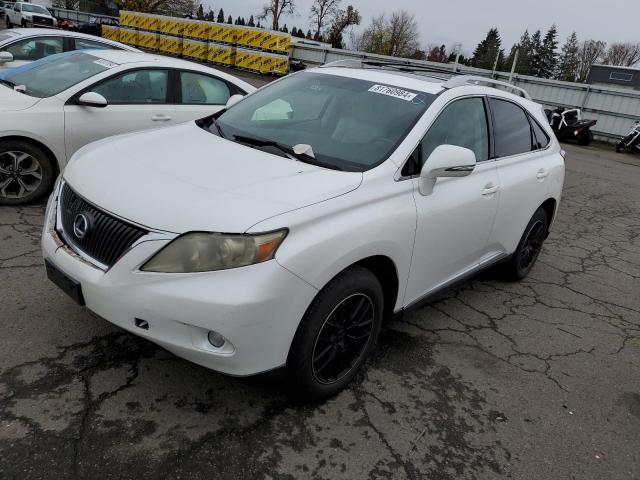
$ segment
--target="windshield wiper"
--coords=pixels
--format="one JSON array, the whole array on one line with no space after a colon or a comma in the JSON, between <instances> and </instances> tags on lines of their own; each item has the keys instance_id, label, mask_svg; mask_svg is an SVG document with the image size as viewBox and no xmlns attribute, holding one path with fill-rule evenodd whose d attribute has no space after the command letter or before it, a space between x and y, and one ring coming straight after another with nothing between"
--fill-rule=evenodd
<instances>
[{"instance_id":1,"label":"windshield wiper","mask_svg":"<svg viewBox=\"0 0 640 480\"><path fill-rule=\"evenodd\" d=\"M272 140L268 140L242 135L234 135L233 137L235 141L257 147L271 147L280 150L286 157L298 160L302 162L334 170L343 170L343 169L335 165L319 161L312 157L304 154L296 154L292 147L282 144Z\"/></svg>"},{"instance_id":2,"label":"windshield wiper","mask_svg":"<svg viewBox=\"0 0 640 480\"><path fill-rule=\"evenodd\" d=\"M0 79L0 83L5 85L8 87L13 89L16 85L16 84L8 80L4 79Z\"/></svg>"}]
</instances>

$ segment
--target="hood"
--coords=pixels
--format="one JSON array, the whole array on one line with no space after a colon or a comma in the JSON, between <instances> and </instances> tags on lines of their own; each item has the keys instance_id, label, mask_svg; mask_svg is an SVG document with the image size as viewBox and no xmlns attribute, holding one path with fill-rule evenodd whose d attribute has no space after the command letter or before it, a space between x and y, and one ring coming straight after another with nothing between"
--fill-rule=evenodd
<instances>
[{"instance_id":1,"label":"hood","mask_svg":"<svg viewBox=\"0 0 640 480\"><path fill-rule=\"evenodd\" d=\"M15 91L11 88L6 86L7 85L0 84L0 112L8 112L24 110L33 106L41 100L40 98L29 96Z\"/></svg>"},{"instance_id":2,"label":"hood","mask_svg":"<svg viewBox=\"0 0 640 480\"><path fill-rule=\"evenodd\" d=\"M362 173L334 171L274 155L226 140L203 130L192 122L182 125L107 139L89 145L77 152L64 171L64 178L75 191L92 203L108 211L149 228L177 233L197 230L236 233L241 233L262 220L335 197L357 189L362 180Z\"/></svg>"}]
</instances>

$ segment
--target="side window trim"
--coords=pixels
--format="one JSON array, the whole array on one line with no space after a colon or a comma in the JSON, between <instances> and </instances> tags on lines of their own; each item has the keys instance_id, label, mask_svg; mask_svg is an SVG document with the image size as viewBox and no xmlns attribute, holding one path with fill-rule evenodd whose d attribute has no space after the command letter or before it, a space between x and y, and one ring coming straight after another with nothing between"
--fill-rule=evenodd
<instances>
[{"instance_id":1,"label":"side window trim","mask_svg":"<svg viewBox=\"0 0 640 480\"><path fill-rule=\"evenodd\" d=\"M158 71L167 71L167 89L164 103L113 103L109 105L147 105L152 106L165 105L169 105L173 104L172 84L171 79L173 69L169 68L149 67L142 67L140 68L122 71L117 72L110 76L97 81L89 86L84 88L67 100L66 104L69 105L71 104L76 105L78 100L83 94L91 91L97 87L109 81L125 75L147 70Z\"/></svg>"}]
</instances>

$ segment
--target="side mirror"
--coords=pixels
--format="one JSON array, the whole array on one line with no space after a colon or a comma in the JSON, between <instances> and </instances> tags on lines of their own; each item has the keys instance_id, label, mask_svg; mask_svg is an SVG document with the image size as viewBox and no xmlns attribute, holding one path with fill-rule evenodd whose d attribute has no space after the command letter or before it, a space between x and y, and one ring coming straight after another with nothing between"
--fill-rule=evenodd
<instances>
[{"instance_id":1,"label":"side mirror","mask_svg":"<svg viewBox=\"0 0 640 480\"><path fill-rule=\"evenodd\" d=\"M105 97L95 92L87 92L80 96L77 102L79 105L98 108L102 108L107 107L108 103Z\"/></svg>"},{"instance_id":2,"label":"side mirror","mask_svg":"<svg viewBox=\"0 0 640 480\"><path fill-rule=\"evenodd\" d=\"M227 109L234 105L244 98L244 95L238 94L234 94L236 95L232 95L228 100L226 104L226 107Z\"/></svg>"},{"instance_id":3,"label":"side mirror","mask_svg":"<svg viewBox=\"0 0 640 480\"><path fill-rule=\"evenodd\" d=\"M475 154L472 150L458 146L448 145L440 145L434 150L426 161L422 169L420 176L420 193L423 195L429 195L432 191L437 179L443 177L462 177L470 175L475 168L476 162L476 158Z\"/></svg>"},{"instance_id":4,"label":"side mirror","mask_svg":"<svg viewBox=\"0 0 640 480\"><path fill-rule=\"evenodd\" d=\"M3 64L8 63L13 61L14 59L13 55L9 52L5 51L1 52L0 53L0 64Z\"/></svg>"}]
</instances>

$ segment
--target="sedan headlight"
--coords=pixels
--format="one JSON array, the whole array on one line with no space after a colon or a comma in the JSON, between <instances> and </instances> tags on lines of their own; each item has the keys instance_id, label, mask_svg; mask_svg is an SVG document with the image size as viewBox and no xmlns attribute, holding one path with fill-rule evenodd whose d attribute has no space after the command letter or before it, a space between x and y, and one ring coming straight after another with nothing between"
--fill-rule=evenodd
<instances>
[{"instance_id":1,"label":"sedan headlight","mask_svg":"<svg viewBox=\"0 0 640 480\"><path fill-rule=\"evenodd\" d=\"M163 248L140 269L146 272L177 273L186 273L215 271L240 267L263 262L273 258L277 249L284 239L288 230L279 231L256 235L228 234L201 232L188 233L176 239Z\"/></svg>"}]
</instances>

